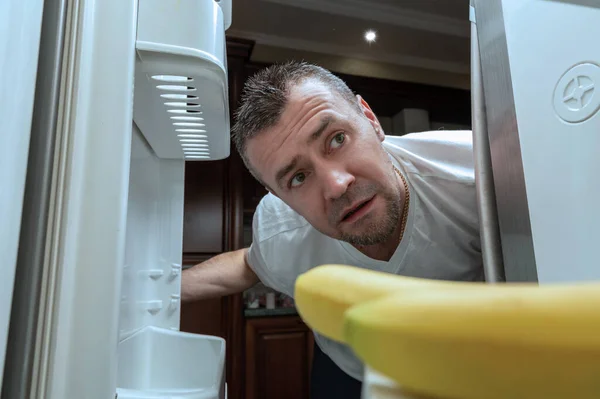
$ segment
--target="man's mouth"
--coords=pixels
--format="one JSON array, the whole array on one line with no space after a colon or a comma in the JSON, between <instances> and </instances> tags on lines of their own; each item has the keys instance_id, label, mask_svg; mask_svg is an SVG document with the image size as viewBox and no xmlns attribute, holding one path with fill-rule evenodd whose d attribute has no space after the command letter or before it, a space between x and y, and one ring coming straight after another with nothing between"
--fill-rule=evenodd
<instances>
[{"instance_id":1,"label":"man's mouth","mask_svg":"<svg viewBox=\"0 0 600 399\"><path fill-rule=\"evenodd\" d=\"M342 218L341 222L351 222L356 220L362 216L366 211L370 204L371 204L374 197L373 197L361 202L347 211Z\"/></svg>"}]
</instances>

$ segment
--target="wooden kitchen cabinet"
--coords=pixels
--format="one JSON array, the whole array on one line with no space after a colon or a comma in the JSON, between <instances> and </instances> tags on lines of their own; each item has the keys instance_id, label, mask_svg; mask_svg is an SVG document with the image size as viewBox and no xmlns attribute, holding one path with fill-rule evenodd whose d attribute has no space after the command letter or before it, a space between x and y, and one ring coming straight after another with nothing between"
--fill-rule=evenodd
<instances>
[{"instance_id":1,"label":"wooden kitchen cabinet","mask_svg":"<svg viewBox=\"0 0 600 399\"><path fill-rule=\"evenodd\" d=\"M183 253L188 254L216 254L224 251L223 239L224 233L224 209L226 198L225 184L226 178L226 161L209 161L207 162L186 162L185 173L184 221L183 240Z\"/></svg>"},{"instance_id":2,"label":"wooden kitchen cabinet","mask_svg":"<svg viewBox=\"0 0 600 399\"><path fill-rule=\"evenodd\" d=\"M250 318L246 320L246 392L245 399L309 399L310 370L312 362L314 340L312 331L308 328L298 316L278 316L276 317Z\"/></svg>"}]
</instances>

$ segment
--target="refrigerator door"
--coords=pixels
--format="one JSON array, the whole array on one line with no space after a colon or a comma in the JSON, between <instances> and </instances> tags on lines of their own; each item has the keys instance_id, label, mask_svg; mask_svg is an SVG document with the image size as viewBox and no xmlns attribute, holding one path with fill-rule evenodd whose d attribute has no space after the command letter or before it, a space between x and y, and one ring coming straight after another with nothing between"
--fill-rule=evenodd
<instances>
[{"instance_id":1,"label":"refrigerator door","mask_svg":"<svg viewBox=\"0 0 600 399\"><path fill-rule=\"evenodd\" d=\"M85 0L46 0L44 4L39 68L26 188L18 264L13 306L10 329L9 348L5 370L10 370L10 380L3 382L3 399L115 398L116 380L119 302L122 276L131 138L136 2L116 0L91 1Z\"/></svg>"},{"instance_id":2,"label":"refrigerator door","mask_svg":"<svg viewBox=\"0 0 600 399\"><path fill-rule=\"evenodd\" d=\"M486 107L483 86L483 79L480 56L480 52L474 4L474 0L470 0L469 16L471 23L471 92L472 126L475 177L477 192L477 200L480 223L483 261L485 278L488 283L498 283L506 280L504 269L496 200L487 123L486 118Z\"/></svg>"},{"instance_id":3,"label":"refrigerator door","mask_svg":"<svg viewBox=\"0 0 600 399\"><path fill-rule=\"evenodd\" d=\"M0 250L2 255L0 287L0 389L2 384L11 308L23 203L33 109L43 4L41 0L25 2L20 0L7 0L0 3L0 96L0 119L2 123L2 132L0 138Z\"/></svg>"},{"instance_id":4,"label":"refrigerator door","mask_svg":"<svg viewBox=\"0 0 600 399\"><path fill-rule=\"evenodd\" d=\"M598 227L600 223L600 180L596 175L600 167L600 50L596 40L600 35L600 3L594 0L474 0L484 88L488 130L505 273L507 281L529 281L550 282L600 279L600 270L597 260Z\"/></svg>"},{"instance_id":5,"label":"refrigerator door","mask_svg":"<svg viewBox=\"0 0 600 399\"><path fill-rule=\"evenodd\" d=\"M225 343L223 339L178 332L183 210L183 184L184 158L205 159L184 154L189 139L155 125L155 134L165 134L180 147L180 158L160 158L145 135L134 124L134 77L136 66L137 1L48 0L44 2L40 52L31 135L20 238L6 359L2 399L59 399L78 398L151 397L222 398L225 394L224 367ZM206 118L206 130L212 129L214 142L229 143L228 109L221 109L221 120ZM198 92L204 107L226 103L226 91L217 97ZM146 109L145 113L163 115L168 104L158 103L156 107ZM164 53L165 69L180 66ZM222 22L214 25L221 37L224 41ZM218 86L226 89L226 72ZM211 2L218 16L221 10ZM170 2L176 9L181 1Z\"/></svg>"}]
</instances>

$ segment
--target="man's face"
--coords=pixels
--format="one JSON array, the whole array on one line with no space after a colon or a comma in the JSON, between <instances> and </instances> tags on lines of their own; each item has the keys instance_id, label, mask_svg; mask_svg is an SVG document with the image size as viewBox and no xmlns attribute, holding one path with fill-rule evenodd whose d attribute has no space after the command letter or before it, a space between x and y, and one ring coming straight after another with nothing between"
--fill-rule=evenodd
<instances>
[{"instance_id":1,"label":"man's face","mask_svg":"<svg viewBox=\"0 0 600 399\"><path fill-rule=\"evenodd\" d=\"M247 155L251 164L264 183L270 187L271 191L325 235L357 245L371 245L383 243L392 237L398 226L402 190L390 160L381 144L384 134L375 116L363 99L357 100L358 106L351 104L340 95L317 80L308 79L291 88L288 102L278 123L247 142Z\"/></svg>"}]
</instances>

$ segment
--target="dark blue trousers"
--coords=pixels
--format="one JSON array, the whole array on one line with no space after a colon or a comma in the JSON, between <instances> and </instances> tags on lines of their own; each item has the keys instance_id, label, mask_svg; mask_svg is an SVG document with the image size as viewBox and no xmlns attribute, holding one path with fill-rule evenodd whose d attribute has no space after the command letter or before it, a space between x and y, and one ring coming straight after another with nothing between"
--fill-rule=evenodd
<instances>
[{"instance_id":1,"label":"dark blue trousers","mask_svg":"<svg viewBox=\"0 0 600 399\"><path fill-rule=\"evenodd\" d=\"M314 353L311 376L310 399L360 399L361 395L362 383L348 375L343 371L324 353L320 349L316 343L314 345Z\"/></svg>"}]
</instances>

